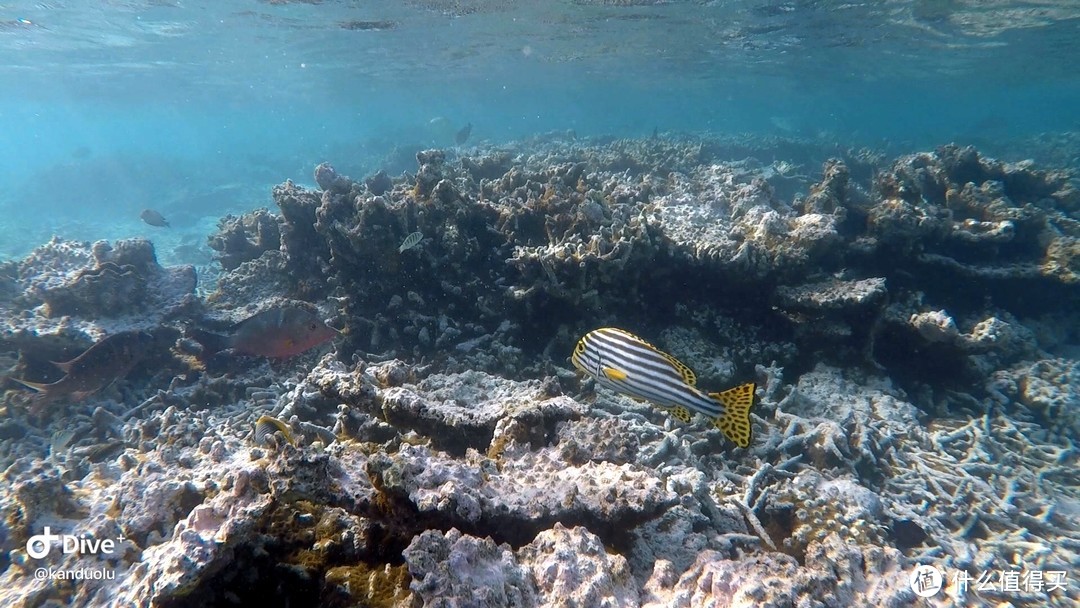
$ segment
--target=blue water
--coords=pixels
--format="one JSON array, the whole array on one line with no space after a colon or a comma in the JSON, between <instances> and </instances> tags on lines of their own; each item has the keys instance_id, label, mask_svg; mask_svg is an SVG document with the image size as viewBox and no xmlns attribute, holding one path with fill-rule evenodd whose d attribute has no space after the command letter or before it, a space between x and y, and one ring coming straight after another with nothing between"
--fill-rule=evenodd
<instances>
[{"instance_id":1,"label":"blue water","mask_svg":"<svg viewBox=\"0 0 1080 608\"><path fill-rule=\"evenodd\" d=\"M1000 147L989 152L1019 160L1029 152L1007 143L1036 135L1080 130L1080 2L991 2L936 0L878 2L776 1L596 1L522 2L487 0L378 2L133 0L122 2L5 2L0 11L0 257L21 255L53 234L86 240L152 234L159 238L200 240L222 214L270 204L268 187L287 178L309 183L313 166L326 159L354 178L379 169L397 146L452 146L455 129L472 122L470 145L514 140L545 132L573 130L577 135L647 136L653 132L776 135L907 152L955 141ZM138 211L152 206L172 219L179 232L166 238L138 220Z\"/></svg>"}]
</instances>

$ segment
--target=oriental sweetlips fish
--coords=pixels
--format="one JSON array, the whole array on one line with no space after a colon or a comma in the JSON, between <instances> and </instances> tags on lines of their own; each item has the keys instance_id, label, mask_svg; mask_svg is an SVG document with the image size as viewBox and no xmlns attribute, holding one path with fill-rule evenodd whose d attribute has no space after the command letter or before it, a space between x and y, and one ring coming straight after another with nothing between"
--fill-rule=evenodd
<instances>
[{"instance_id":1,"label":"oriental sweetlips fish","mask_svg":"<svg viewBox=\"0 0 1080 608\"><path fill-rule=\"evenodd\" d=\"M104 338L73 359L65 362L53 362L66 375L51 385L10 378L15 381L38 392L33 401L33 406L37 408L59 399L69 398L73 401L80 401L126 375L150 350L154 342L153 336L148 331L121 331Z\"/></svg>"},{"instance_id":2,"label":"oriental sweetlips fish","mask_svg":"<svg viewBox=\"0 0 1080 608\"><path fill-rule=\"evenodd\" d=\"M260 312L232 326L226 335L217 334L197 329L191 331L191 336L211 354L230 349L237 353L255 356L275 358L286 358L299 354L337 337L340 333L327 325L309 308L297 305L281 305Z\"/></svg>"},{"instance_id":3,"label":"oriental sweetlips fish","mask_svg":"<svg viewBox=\"0 0 1080 608\"><path fill-rule=\"evenodd\" d=\"M730 440L740 447L750 446L752 431L748 412L753 404L755 384L751 382L717 393L705 393L696 387L696 375L689 367L640 338L624 330L613 328L601 328L590 332L579 340L572 356L574 366L593 378L602 386L637 399L649 401L684 422L690 422L693 412L704 415Z\"/></svg>"}]
</instances>

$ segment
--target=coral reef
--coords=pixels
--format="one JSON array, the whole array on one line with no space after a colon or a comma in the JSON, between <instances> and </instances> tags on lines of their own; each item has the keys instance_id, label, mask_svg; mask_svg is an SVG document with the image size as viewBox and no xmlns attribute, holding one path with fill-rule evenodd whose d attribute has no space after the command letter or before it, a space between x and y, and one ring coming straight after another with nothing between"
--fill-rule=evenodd
<instances>
[{"instance_id":1,"label":"coral reef","mask_svg":"<svg viewBox=\"0 0 1080 608\"><path fill-rule=\"evenodd\" d=\"M272 190L279 213L263 210L223 220L210 240L224 271L208 299L199 301L191 268L161 268L146 241L87 244L52 241L22 262L0 265L0 312L12 321L0 336L0 374L23 379L114 331L150 328L160 339L147 363L116 385L43 421L22 414L16 390L4 394L9 417L0 426L0 604L62 605L588 606L905 606L916 600L908 579L919 563L943 569L947 583L934 605L1072 606L1080 599L1077 585L1021 593L957 586L956 576L989 572L1068 571L1080 562L1080 499L1076 449L1080 290L1076 254L1078 194L1069 175L982 157L974 149L951 146L886 162L877 153L762 142L678 138L590 141L559 134L493 149L421 150L411 174L350 179L324 163L314 171L315 191L289 181ZM597 388L571 371L567 358L580 335L604 324L631 329L691 366L707 392L755 379L759 388L750 447L735 448L710 424L679 422L652 406ZM344 333L333 345L280 362L245 356L193 362L181 331L188 324L227 326L272 301L316 302ZM57 533L119 540L113 553L29 555L27 542L47 526ZM62 583L34 578L36 567L107 569L116 578ZM252 424L264 415L281 420L296 441L256 443ZM399 247L415 231L424 237L414 248Z\"/></svg>"}]
</instances>

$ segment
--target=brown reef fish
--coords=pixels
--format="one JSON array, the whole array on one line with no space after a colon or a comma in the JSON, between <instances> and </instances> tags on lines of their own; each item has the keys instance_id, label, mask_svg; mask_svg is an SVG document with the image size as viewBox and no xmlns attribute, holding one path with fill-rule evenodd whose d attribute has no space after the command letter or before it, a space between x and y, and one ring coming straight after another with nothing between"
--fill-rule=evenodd
<instances>
[{"instance_id":1,"label":"brown reef fish","mask_svg":"<svg viewBox=\"0 0 1080 608\"><path fill-rule=\"evenodd\" d=\"M287 358L301 353L326 342L339 335L338 331L328 326L310 309L295 305L281 305L258 313L234 325L225 336L201 330L192 330L192 337L212 354L229 349L242 354L275 358Z\"/></svg>"},{"instance_id":2,"label":"brown reef fish","mask_svg":"<svg viewBox=\"0 0 1080 608\"><path fill-rule=\"evenodd\" d=\"M147 224L158 227L170 227L169 223L160 212L152 209L145 209L140 213L140 218Z\"/></svg>"},{"instance_id":3,"label":"brown reef fish","mask_svg":"<svg viewBox=\"0 0 1080 608\"><path fill-rule=\"evenodd\" d=\"M149 351L154 341L153 336L146 331L134 330L115 333L99 341L75 358L65 362L53 362L66 376L55 382L46 384L11 378L15 381L38 392L33 401L34 407L40 407L53 401L67 397L74 401L80 401L126 375Z\"/></svg>"}]
</instances>

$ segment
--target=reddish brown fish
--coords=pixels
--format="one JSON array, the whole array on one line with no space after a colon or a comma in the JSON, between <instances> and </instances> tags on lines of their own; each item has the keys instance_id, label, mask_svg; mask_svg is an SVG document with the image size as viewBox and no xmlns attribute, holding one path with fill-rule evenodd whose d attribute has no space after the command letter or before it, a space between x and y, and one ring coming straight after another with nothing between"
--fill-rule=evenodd
<instances>
[{"instance_id":1,"label":"reddish brown fish","mask_svg":"<svg viewBox=\"0 0 1080 608\"><path fill-rule=\"evenodd\" d=\"M212 353L230 349L238 353L256 356L276 358L287 358L301 353L324 343L339 335L336 330L328 326L310 309L296 305L283 305L260 312L234 325L226 336L199 330L192 331L192 337Z\"/></svg>"},{"instance_id":2,"label":"reddish brown fish","mask_svg":"<svg viewBox=\"0 0 1080 608\"><path fill-rule=\"evenodd\" d=\"M62 398L69 398L73 401L80 401L126 375L149 351L154 341L152 335L144 331L124 331L107 336L70 361L54 363L66 376L50 384L38 383L13 378L11 379L38 392L32 404L37 408Z\"/></svg>"}]
</instances>

